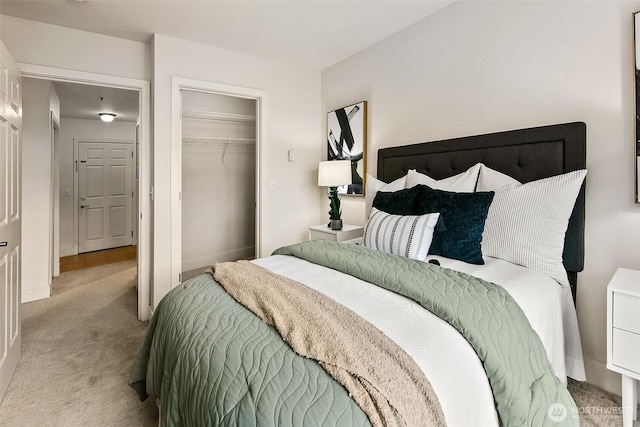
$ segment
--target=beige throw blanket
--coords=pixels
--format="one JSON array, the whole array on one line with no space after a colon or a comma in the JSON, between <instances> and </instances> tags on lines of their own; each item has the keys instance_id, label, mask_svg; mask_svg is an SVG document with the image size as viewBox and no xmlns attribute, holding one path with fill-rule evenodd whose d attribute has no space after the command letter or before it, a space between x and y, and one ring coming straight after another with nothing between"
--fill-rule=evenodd
<instances>
[{"instance_id":1,"label":"beige throw blanket","mask_svg":"<svg viewBox=\"0 0 640 427\"><path fill-rule=\"evenodd\" d=\"M437 398L429 382L415 362L402 349L379 330L350 310L322 294L297 282L276 274L247 261L217 263L209 272L233 298L267 323L275 327L282 337L298 354L318 361L327 372L347 389L354 400L367 415L373 426L436 426L445 425L443 413Z\"/></svg>"}]
</instances>

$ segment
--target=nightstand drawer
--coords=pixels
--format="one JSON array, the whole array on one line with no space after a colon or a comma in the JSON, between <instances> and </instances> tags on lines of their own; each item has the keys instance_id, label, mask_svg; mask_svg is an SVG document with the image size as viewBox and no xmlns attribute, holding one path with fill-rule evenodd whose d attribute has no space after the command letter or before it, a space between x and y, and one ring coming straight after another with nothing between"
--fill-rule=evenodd
<instances>
[{"instance_id":1,"label":"nightstand drawer","mask_svg":"<svg viewBox=\"0 0 640 427\"><path fill-rule=\"evenodd\" d=\"M640 298L616 292L613 298L613 327L640 334Z\"/></svg>"},{"instance_id":2,"label":"nightstand drawer","mask_svg":"<svg viewBox=\"0 0 640 427\"><path fill-rule=\"evenodd\" d=\"M336 233L324 232L316 230L312 230L309 234L309 239L312 240L316 239L323 240L333 241L337 241L337 235Z\"/></svg>"},{"instance_id":3,"label":"nightstand drawer","mask_svg":"<svg viewBox=\"0 0 640 427\"><path fill-rule=\"evenodd\" d=\"M629 332L624 330L613 328L612 335L612 363L616 365L635 372L640 373L640 335Z\"/></svg>"}]
</instances>

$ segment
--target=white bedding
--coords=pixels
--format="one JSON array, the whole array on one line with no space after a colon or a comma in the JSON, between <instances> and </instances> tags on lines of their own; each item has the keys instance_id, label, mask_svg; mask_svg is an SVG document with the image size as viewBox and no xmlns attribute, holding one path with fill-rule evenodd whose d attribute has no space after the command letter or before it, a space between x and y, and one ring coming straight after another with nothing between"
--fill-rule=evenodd
<instances>
[{"instance_id":1,"label":"white bedding","mask_svg":"<svg viewBox=\"0 0 640 427\"><path fill-rule=\"evenodd\" d=\"M411 300L353 277L290 256L273 256L253 261L258 265L314 288L347 307L377 327L406 351L425 373L438 397L448 426L497 426L498 422L490 386L480 361L469 343L450 325ZM460 270L503 286L520 305L542 341L557 376L566 383L566 375L584 381L584 370L576 317L571 298L571 292L544 274L494 258L486 258L484 267L444 258L428 256L438 259L443 267Z\"/></svg>"}]
</instances>

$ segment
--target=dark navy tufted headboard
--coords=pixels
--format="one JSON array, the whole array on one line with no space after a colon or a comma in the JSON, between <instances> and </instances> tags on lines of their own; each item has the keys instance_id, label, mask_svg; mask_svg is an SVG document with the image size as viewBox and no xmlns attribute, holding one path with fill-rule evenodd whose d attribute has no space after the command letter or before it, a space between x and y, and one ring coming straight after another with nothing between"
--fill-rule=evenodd
<instances>
[{"instance_id":1,"label":"dark navy tufted headboard","mask_svg":"<svg viewBox=\"0 0 640 427\"><path fill-rule=\"evenodd\" d=\"M415 169L436 179L442 179L462 172L479 162L508 175L523 183L563 173L586 168L586 124L581 122L570 123L546 126L430 142L379 149L378 154L377 176L381 181L388 182L405 175L409 169ZM572 213L566 235L563 256L563 262L568 274L574 296L578 272L583 270L584 266L585 194L584 184Z\"/></svg>"}]
</instances>

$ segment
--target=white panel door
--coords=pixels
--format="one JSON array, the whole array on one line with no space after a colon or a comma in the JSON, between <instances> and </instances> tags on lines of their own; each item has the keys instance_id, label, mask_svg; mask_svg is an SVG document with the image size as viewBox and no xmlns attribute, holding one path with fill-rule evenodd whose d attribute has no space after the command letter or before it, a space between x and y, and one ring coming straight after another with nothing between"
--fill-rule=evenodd
<instances>
[{"instance_id":1,"label":"white panel door","mask_svg":"<svg viewBox=\"0 0 640 427\"><path fill-rule=\"evenodd\" d=\"M0 41L0 403L3 398L20 358L21 336L20 309L21 277L21 262L20 258L21 248L21 153L22 123L21 82L19 70L3 44Z\"/></svg>"},{"instance_id":2,"label":"white panel door","mask_svg":"<svg viewBox=\"0 0 640 427\"><path fill-rule=\"evenodd\" d=\"M133 238L132 218L133 196L132 186L133 150L132 144L122 143L97 143L79 142L78 147L79 166L78 170L79 206L79 252L81 253L123 246L131 245Z\"/></svg>"}]
</instances>

